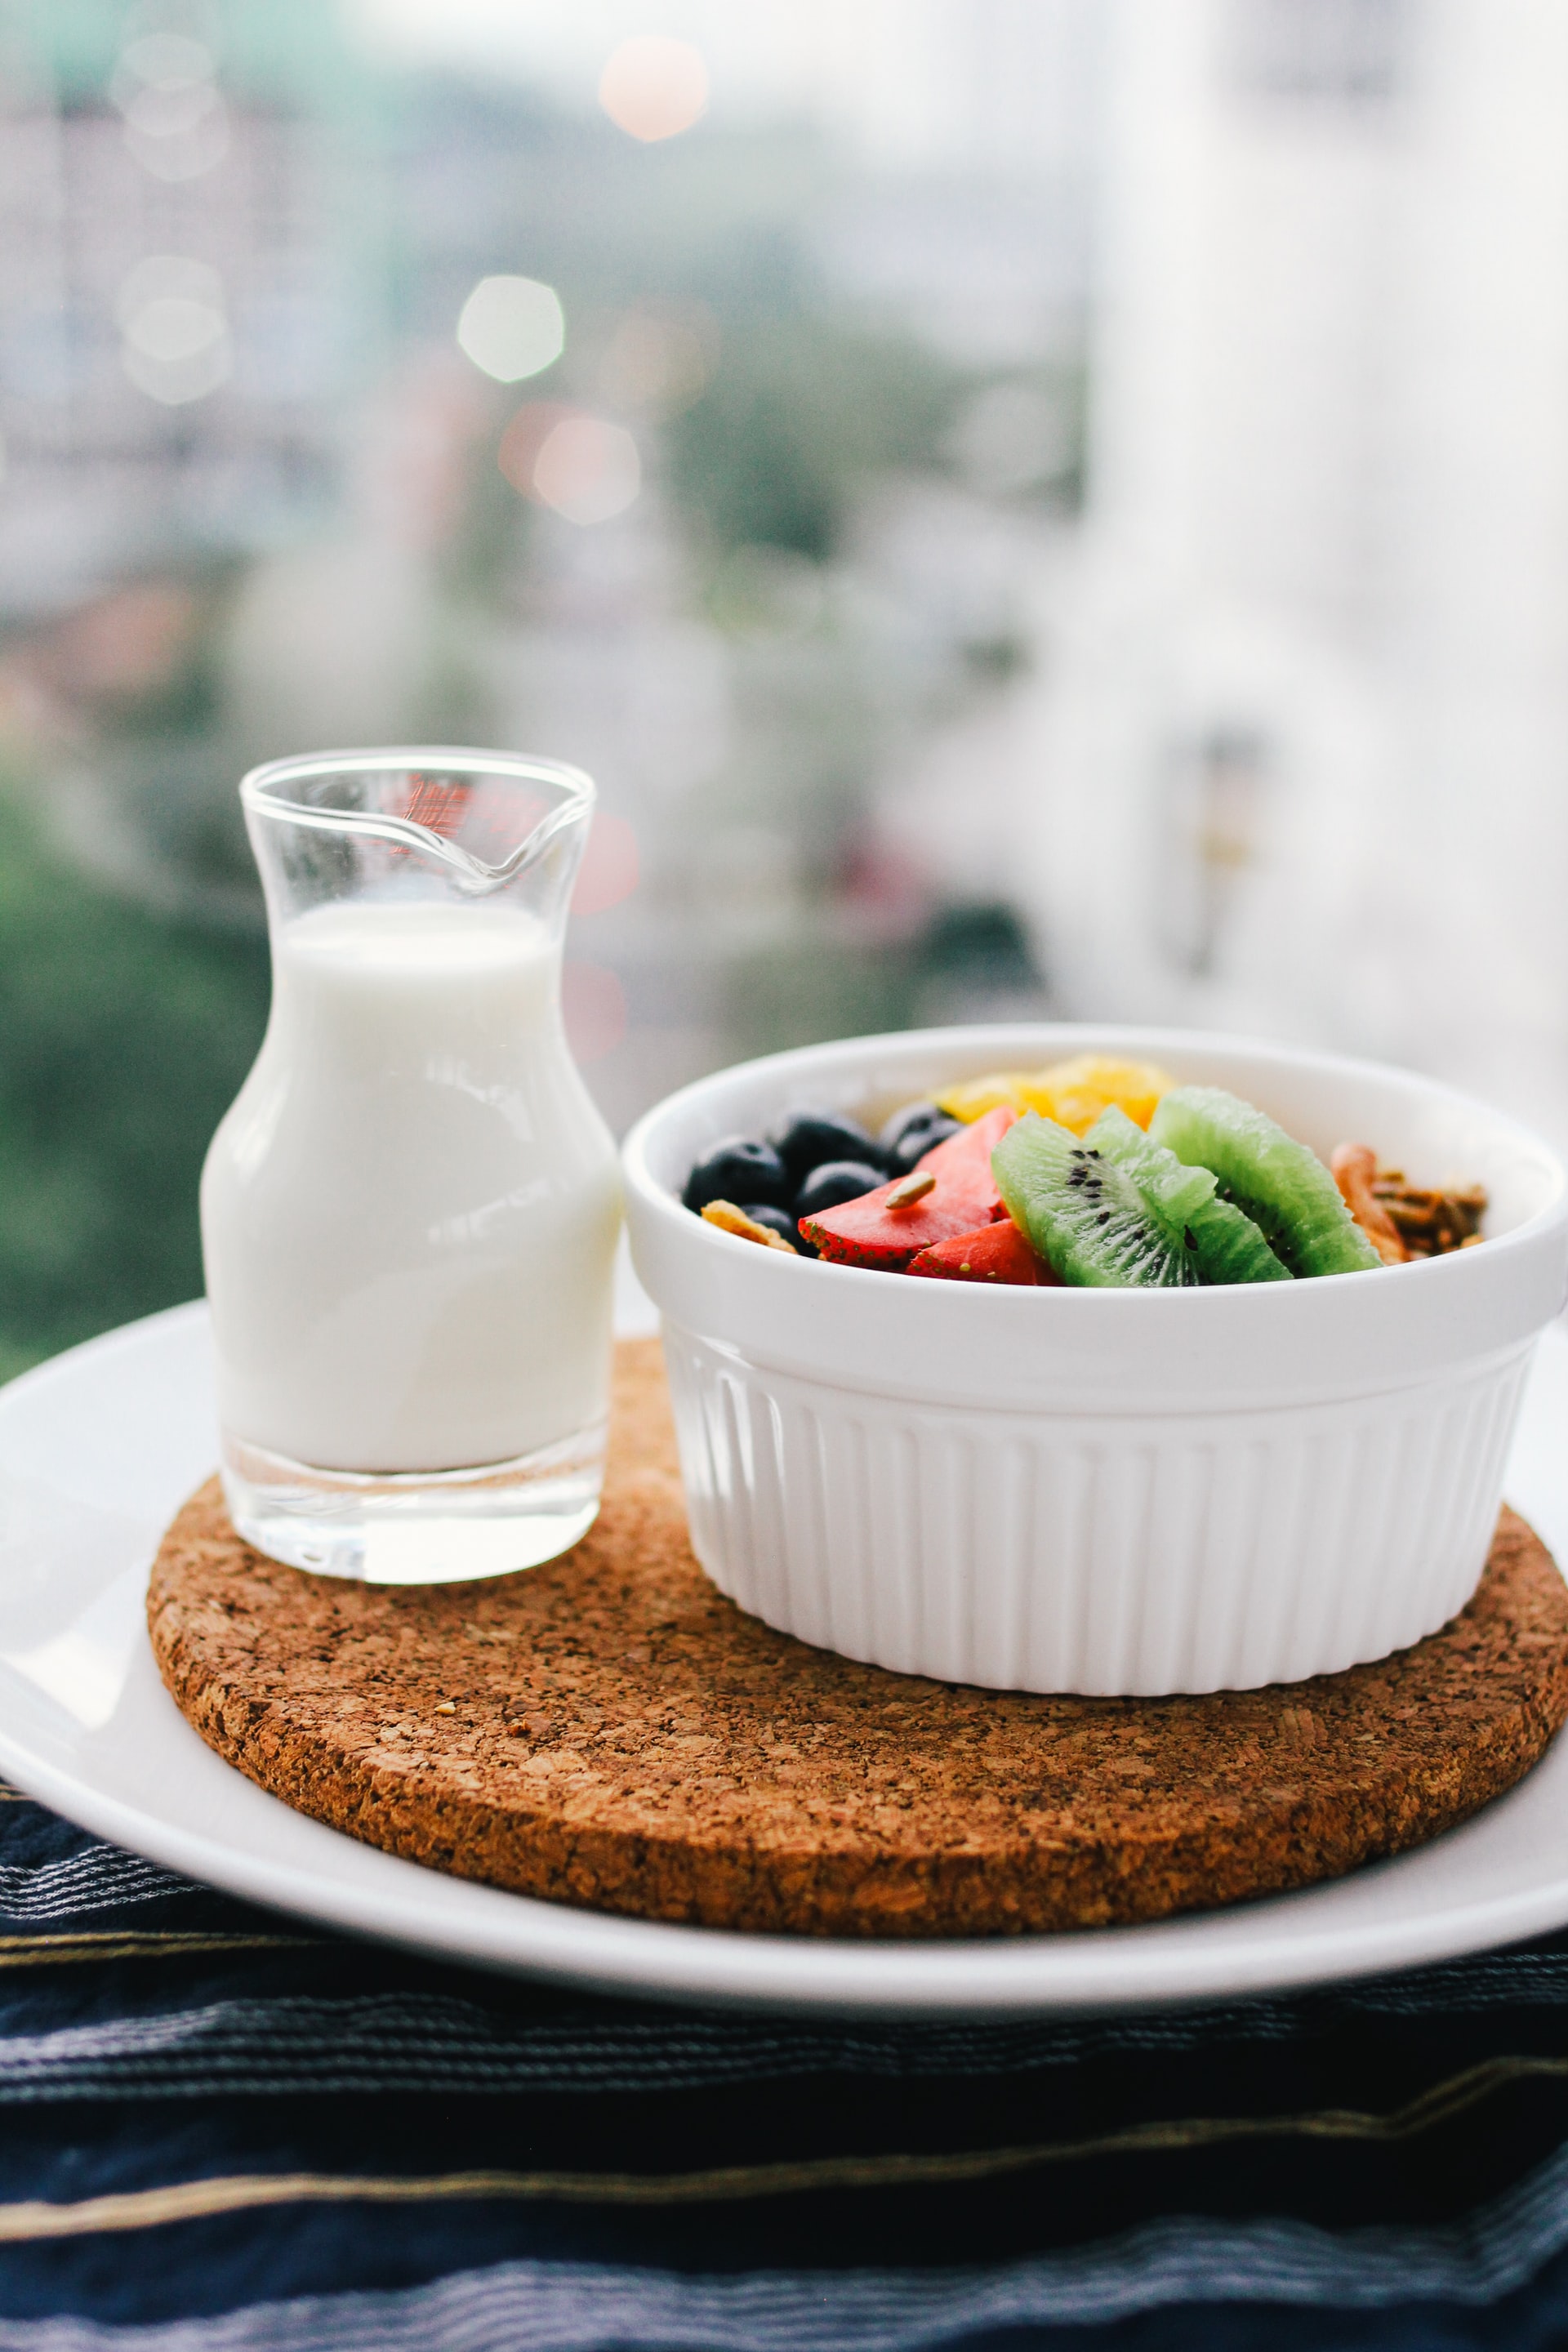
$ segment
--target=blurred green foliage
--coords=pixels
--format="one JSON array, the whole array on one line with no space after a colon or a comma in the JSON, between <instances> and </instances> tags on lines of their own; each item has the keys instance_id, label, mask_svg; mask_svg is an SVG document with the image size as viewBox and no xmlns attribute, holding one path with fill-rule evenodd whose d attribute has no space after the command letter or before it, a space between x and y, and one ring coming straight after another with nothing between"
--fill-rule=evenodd
<instances>
[{"instance_id":1,"label":"blurred green foliage","mask_svg":"<svg viewBox=\"0 0 1568 2352\"><path fill-rule=\"evenodd\" d=\"M919 931L880 941L857 939L828 922L814 925L806 935L738 957L726 976L725 1003L730 1038L738 1056L751 1056L839 1037L900 1030L952 1017L941 1008L943 992L956 991L973 1000L978 1010L961 1017L987 1017L988 1001L997 997L1045 1001L1048 988L1015 909L998 901L982 901L939 908Z\"/></svg>"},{"instance_id":2,"label":"blurred green foliage","mask_svg":"<svg viewBox=\"0 0 1568 2352\"><path fill-rule=\"evenodd\" d=\"M823 562L836 553L855 491L879 473L935 467L956 404L960 379L908 340L858 331L829 316L801 311L780 318L728 322L718 367L701 396L671 427L670 472L679 505L722 551L750 544L783 549Z\"/></svg>"},{"instance_id":3,"label":"blurred green foliage","mask_svg":"<svg viewBox=\"0 0 1568 2352\"><path fill-rule=\"evenodd\" d=\"M267 948L260 935L209 929L169 919L96 888L51 852L33 814L14 789L0 793L0 1378L107 1328L200 1294L202 1284L196 1201L200 1167L209 1137L254 1057L265 1023L268 987Z\"/></svg>"},{"instance_id":4,"label":"blurred green foliage","mask_svg":"<svg viewBox=\"0 0 1568 2352\"><path fill-rule=\"evenodd\" d=\"M727 975L725 1011L729 1038L739 1059L848 1035L872 1034L911 1027L917 1019L918 956L914 944L900 940L873 946L823 930L816 931L806 945L795 939L738 959Z\"/></svg>"},{"instance_id":5,"label":"blurred green foliage","mask_svg":"<svg viewBox=\"0 0 1568 2352\"><path fill-rule=\"evenodd\" d=\"M954 982L994 991L1041 992L1047 983L1018 912L1005 901L981 900L940 908L928 925L921 948L920 960L922 979L938 982Z\"/></svg>"}]
</instances>

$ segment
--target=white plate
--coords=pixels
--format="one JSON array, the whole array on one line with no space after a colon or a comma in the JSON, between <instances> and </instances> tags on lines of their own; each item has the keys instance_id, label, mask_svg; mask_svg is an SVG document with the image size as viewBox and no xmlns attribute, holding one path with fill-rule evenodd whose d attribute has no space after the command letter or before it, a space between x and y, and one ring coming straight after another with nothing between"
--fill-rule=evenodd
<instances>
[{"instance_id":1,"label":"white plate","mask_svg":"<svg viewBox=\"0 0 1568 2352\"><path fill-rule=\"evenodd\" d=\"M73 1350L0 1390L0 1773L89 1831L228 1892L323 1923L500 1969L658 1998L857 2012L1009 2014L1142 2006L1279 1989L1426 1962L1517 1939L1568 1922L1568 1739L1560 1740L1527 1781L1468 1824L1414 1853L1321 1888L1206 1916L1094 1934L907 1946L749 1937L612 1918L468 1884L379 1853L292 1812L211 1754L178 1713L158 1678L142 1622L146 1574L163 1527L216 1460L205 1311L199 1304L151 1318ZM1568 1336L1558 1327L1543 1340L1510 1467L1508 1492L1563 1559L1568 1559ZM635 1297L622 1328L637 1328Z\"/></svg>"}]
</instances>

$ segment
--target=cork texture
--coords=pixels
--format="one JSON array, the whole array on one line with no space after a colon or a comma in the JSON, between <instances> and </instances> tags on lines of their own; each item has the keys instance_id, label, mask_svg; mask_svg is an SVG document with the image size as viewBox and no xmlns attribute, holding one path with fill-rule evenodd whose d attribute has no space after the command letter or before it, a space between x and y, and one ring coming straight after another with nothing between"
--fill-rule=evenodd
<instances>
[{"instance_id":1,"label":"cork texture","mask_svg":"<svg viewBox=\"0 0 1568 2352\"><path fill-rule=\"evenodd\" d=\"M996 1693L894 1675L811 1649L742 1613L706 1580L690 1552L658 1342L620 1347L610 1469L600 1520L571 1555L516 1577L430 1590L387 1589L311 1576L268 1561L234 1536L216 1480L187 1502L163 1540L148 1594L149 1628L164 1683L207 1745L288 1804L365 1842L438 1870L555 1901L710 1927L860 1937L985 1936L1129 1924L1297 1887L1419 1843L1461 1821L1530 1769L1568 1712L1568 1590L1531 1530L1505 1511L1479 1591L1448 1627L1395 1658L1287 1687L1153 1701Z\"/></svg>"}]
</instances>

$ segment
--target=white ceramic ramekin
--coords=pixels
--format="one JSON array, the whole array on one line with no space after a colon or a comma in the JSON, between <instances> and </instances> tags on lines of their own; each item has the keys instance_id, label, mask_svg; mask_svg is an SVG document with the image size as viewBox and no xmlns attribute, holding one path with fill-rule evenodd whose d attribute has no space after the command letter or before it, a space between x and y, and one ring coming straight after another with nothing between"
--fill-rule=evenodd
<instances>
[{"instance_id":1,"label":"white ceramic ramekin","mask_svg":"<svg viewBox=\"0 0 1568 2352\"><path fill-rule=\"evenodd\" d=\"M713 1581L746 1610L806 1642L903 1672L996 1687L1148 1695L1288 1682L1389 1654L1447 1622L1475 1590L1496 1523L1506 1451L1534 1342L1568 1292L1568 1187L1555 1156L1516 1123L1426 1078L1368 1064L1196 1034L1037 1025L925 1031L802 1049L731 1069L677 1093L643 1118L624 1150L628 1216L637 1272L661 1312L694 1549ZM712 1228L680 1206L679 1192L694 1160L725 1134L761 1134L796 1105L829 1105L870 1118L984 1069L1038 1066L1089 1048L1157 1061L1184 1081L1224 1086L1253 1101L1325 1157L1342 1139L1364 1141L1418 1182L1480 1181L1490 1193L1486 1245L1421 1264L1291 1284L1171 1291L981 1288L790 1259Z\"/></svg>"}]
</instances>

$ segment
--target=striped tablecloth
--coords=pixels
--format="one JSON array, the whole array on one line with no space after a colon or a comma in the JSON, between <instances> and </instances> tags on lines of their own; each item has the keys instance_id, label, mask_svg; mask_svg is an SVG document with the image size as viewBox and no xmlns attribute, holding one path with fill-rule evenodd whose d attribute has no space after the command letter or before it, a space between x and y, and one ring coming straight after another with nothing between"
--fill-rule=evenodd
<instances>
[{"instance_id":1,"label":"striped tablecloth","mask_svg":"<svg viewBox=\"0 0 1568 2352\"><path fill-rule=\"evenodd\" d=\"M1543 2347L1568 2344L1568 1937L1354 1988L1113 2021L974 2026L807 2022L636 2006L498 1979L314 1933L190 1885L10 1796L0 1816L0 2352L363 2347L365 2352L914 2352L917 2347Z\"/></svg>"}]
</instances>

